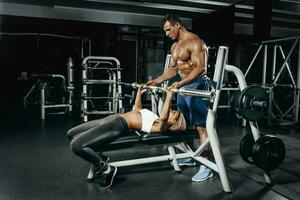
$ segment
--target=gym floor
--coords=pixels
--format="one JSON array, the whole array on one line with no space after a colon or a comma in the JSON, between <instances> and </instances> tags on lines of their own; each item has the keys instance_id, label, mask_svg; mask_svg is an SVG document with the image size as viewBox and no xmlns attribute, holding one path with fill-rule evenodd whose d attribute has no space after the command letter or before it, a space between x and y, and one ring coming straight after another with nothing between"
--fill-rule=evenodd
<instances>
[{"instance_id":1,"label":"gym floor","mask_svg":"<svg viewBox=\"0 0 300 200\"><path fill-rule=\"evenodd\" d=\"M45 200L49 199L62 200L70 199L75 200L103 199L107 200L124 199L137 200L170 199L174 200L205 199L268 199L272 200L287 199L300 199L300 145L300 124L288 126L269 126L264 122L260 122L260 129L263 134L274 134L283 140L287 150L285 159L282 165L272 172L273 186L266 186L262 171L242 160L239 154L239 144L243 135L250 131L249 127L242 127L239 119L223 110L218 116L217 130L229 178L234 190L234 193L225 193L222 188L219 176L215 172L214 177L203 183L193 183L190 178L199 170L199 164L195 167L185 167L180 174L176 174L168 162L119 168L114 184L110 189L103 189L95 182L86 182L86 178L89 168L89 164L74 155L69 148L69 143L65 135L68 129L79 123L70 117L59 115L47 115L46 120L41 121L38 115L31 115L27 113L18 113L18 115L5 113L0 136L0 200L15 200L24 199ZM108 152L112 160L118 160L141 157L148 155L157 155L167 150L162 146L139 146L134 148Z\"/></svg>"}]
</instances>

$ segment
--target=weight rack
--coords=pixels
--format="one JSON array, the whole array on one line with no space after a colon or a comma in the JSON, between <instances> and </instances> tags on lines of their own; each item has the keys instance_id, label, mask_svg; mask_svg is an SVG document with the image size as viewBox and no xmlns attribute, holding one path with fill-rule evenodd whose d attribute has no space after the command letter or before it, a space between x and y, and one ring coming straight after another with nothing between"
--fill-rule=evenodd
<instances>
[{"instance_id":1,"label":"weight rack","mask_svg":"<svg viewBox=\"0 0 300 200\"><path fill-rule=\"evenodd\" d=\"M82 81L81 110L81 114L84 122L88 122L88 115L107 115L122 112L123 108L122 101L122 89L121 85L116 83L121 82L121 72L120 63L118 59L114 57L93 56L85 57L82 63ZM96 86L105 86L99 91L96 90ZM107 91L106 96L102 95L106 93L104 92ZM101 103L97 105L97 101ZM91 110L90 108L94 108Z\"/></svg>"}]
</instances>

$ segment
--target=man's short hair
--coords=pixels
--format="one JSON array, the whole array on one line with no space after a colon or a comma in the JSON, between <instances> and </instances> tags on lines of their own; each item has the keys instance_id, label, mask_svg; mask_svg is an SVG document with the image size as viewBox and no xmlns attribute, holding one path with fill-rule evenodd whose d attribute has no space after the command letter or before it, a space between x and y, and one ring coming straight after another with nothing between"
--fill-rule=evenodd
<instances>
[{"instance_id":1,"label":"man's short hair","mask_svg":"<svg viewBox=\"0 0 300 200\"><path fill-rule=\"evenodd\" d=\"M161 24L160 26L162 30L164 26L167 21L172 25L174 26L177 22L181 24L182 24L180 19L178 15L172 13L169 13L162 19Z\"/></svg>"}]
</instances>

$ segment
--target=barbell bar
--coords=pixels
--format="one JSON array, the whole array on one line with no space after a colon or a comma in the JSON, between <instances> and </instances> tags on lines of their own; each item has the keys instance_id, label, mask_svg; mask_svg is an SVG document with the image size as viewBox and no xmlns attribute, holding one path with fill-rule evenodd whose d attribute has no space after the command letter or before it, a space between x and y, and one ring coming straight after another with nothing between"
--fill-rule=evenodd
<instances>
[{"instance_id":1,"label":"barbell bar","mask_svg":"<svg viewBox=\"0 0 300 200\"><path fill-rule=\"evenodd\" d=\"M216 94L214 91L200 90L193 90L182 88L178 88L180 89L171 89L170 91L181 94L181 95L192 96L198 96L200 97L212 99L215 98ZM150 86L144 85L143 88L147 90L161 91L165 91L168 89L166 88L155 86ZM125 85L133 87L133 88L137 88L141 86L141 84L135 83L130 84L126 83L122 83Z\"/></svg>"},{"instance_id":2,"label":"barbell bar","mask_svg":"<svg viewBox=\"0 0 300 200\"><path fill-rule=\"evenodd\" d=\"M171 89L172 92L178 93L182 95L193 96L197 96L205 98L214 99L216 95L215 91L199 90L193 90L182 88L178 88L180 89ZM116 84L123 85L127 87L131 87L136 89L142 85L135 82L134 83L118 82L111 80L83 80L83 84ZM143 88L147 90L152 90L161 92L167 90L167 88L160 87L156 86L148 86L144 85Z\"/></svg>"}]
</instances>

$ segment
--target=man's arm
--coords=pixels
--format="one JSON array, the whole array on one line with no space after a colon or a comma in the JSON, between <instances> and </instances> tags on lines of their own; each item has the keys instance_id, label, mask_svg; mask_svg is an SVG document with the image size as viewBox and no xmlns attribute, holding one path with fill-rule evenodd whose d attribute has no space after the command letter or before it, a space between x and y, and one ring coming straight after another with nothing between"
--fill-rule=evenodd
<instances>
[{"instance_id":1,"label":"man's arm","mask_svg":"<svg viewBox=\"0 0 300 200\"><path fill-rule=\"evenodd\" d=\"M165 72L164 70L164 73L158 77L153 80L149 80L146 84L148 86L156 86L162 83L167 80L171 79L172 78L177 74L178 70L177 65L175 60L171 57L170 65L169 66ZM170 49L173 49L173 45L172 48Z\"/></svg>"},{"instance_id":2,"label":"man's arm","mask_svg":"<svg viewBox=\"0 0 300 200\"><path fill-rule=\"evenodd\" d=\"M171 65L164 73L155 79L151 81L152 80L148 81L149 82L145 85L158 85L164 82L165 81L170 79L174 77L177 73L177 69L176 65L174 61L172 61L174 59L171 59Z\"/></svg>"}]
</instances>

